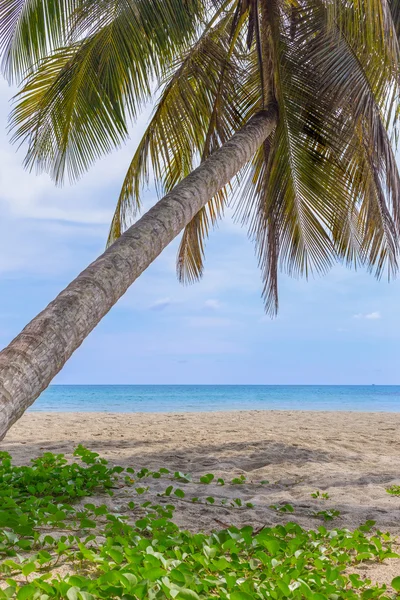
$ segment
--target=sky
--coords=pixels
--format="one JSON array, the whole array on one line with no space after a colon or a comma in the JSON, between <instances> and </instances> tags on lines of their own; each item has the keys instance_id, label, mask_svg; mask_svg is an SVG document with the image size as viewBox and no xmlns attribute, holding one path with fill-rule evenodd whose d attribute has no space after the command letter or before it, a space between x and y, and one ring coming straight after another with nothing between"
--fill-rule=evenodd
<instances>
[{"instance_id":1,"label":"sky","mask_svg":"<svg viewBox=\"0 0 400 600\"><path fill-rule=\"evenodd\" d=\"M134 284L79 348L53 382L61 384L400 384L400 282L377 281L369 274L336 266L328 275L306 281L280 277L280 313L276 319L265 316L261 294L261 282L253 247L244 230L228 215L208 240L205 275L200 283L189 286L179 285L175 272L175 260L179 239L174 241ZM6 130L12 92L4 81L0 81L0 345L4 346L77 275L104 250L109 225L124 174L146 123L148 112L132 127L131 138L124 147L102 159L76 184L57 188L46 174L27 173L22 166L24 152L11 145ZM157 200L151 189L144 192L144 206L149 207Z\"/></svg>"}]
</instances>

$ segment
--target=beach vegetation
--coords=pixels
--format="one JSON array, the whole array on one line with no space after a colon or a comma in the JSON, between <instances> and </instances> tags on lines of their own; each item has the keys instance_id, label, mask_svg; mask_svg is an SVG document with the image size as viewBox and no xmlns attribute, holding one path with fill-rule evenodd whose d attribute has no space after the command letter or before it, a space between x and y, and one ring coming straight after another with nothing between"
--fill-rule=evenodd
<instances>
[{"instance_id":1,"label":"beach vegetation","mask_svg":"<svg viewBox=\"0 0 400 600\"><path fill-rule=\"evenodd\" d=\"M231 484L234 485L240 485L246 483L246 478L242 473L239 477L235 477L231 480Z\"/></svg>"},{"instance_id":2,"label":"beach vegetation","mask_svg":"<svg viewBox=\"0 0 400 600\"><path fill-rule=\"evenodd\" d=\"M341 512L336 509L328 509L330 510L325 510L317 511L313 513L313 516L323 518L324 521L331 521L336 518L340 517L340 513Z\"/></svg>"},{"instance_id":3,"label":"beach vegetation","mask_svg":"<svg viewBox=\"0 0 400 600\"><path fill-rule=\"evenodd\" d=\"M322 492L318 490L312 493L311 492L311 497L315 499L319 499L326 500L330 498L329 494L325 492Z\"/></svg>"},{"instance_id":4,"label":"beach vegetation","mask_svg":"<svg viewBox=\"0 0 400 600\"><path fill-rule=\"evenodd\" d=\"M110 465L97 454L79 446L75 453L75 461L69 461L63 455L47 452L27 466L15 466L9 454L2 452L0 456L0 598L22 600L86 600L107 599L130 600L198 600L216 598L227 600L282 599L286 598L318 600L335 599L392 599L400 589L400 577L393 578L391 587L376 584L356 573L358 564L400 557L392 550L394 541L389 534L374 529L374 522L370 521L355 530L318 528L307 531L292 521L269 527L227 527L206 532L188 532L174 523L175 503L182 501L180 494L160 498L160 503L127 501L126 505L113 506L114 489L124 486L128 468ZM159 470L161 477L175 479L168 470ZM213 505L212 498L207 496L206 501ZM145 477L151 477L153 472L148 470ZM189 481L184 486L194 486Z\"/></svg>"},{"instance_id":5,"label":"beach vegetation","mask_svg":"<svg viewBox=\"0 0 400 600\"><path fill-rule=\"evenodd\" d=\"M79 276L0 354L0 438L35 400L96 325L163 249L182 231L177 261L178 278L187 284L203 277L206 239L234 199L236 218L246 227L255 245L263 282L262 293L267 312L273 316L278 308L278 274L281 270L294 277L325 273L337 262L351 266L364 266L378 276L396 274L399 265L400 185L393 144L398 132L400 8L396 0L103 0L0 0L0 50L4 75L18 87L10 120L12 139L27 150L25 166L48 172L59 185L67 176L74 182L99 158L127 142L131 127L149 101L155 109L128 167L110 229L108 250ZM142 188L153 182L162 199L140 220Z\"/></svg>"},{"instance_id":6,"label":"beach vegetation","mask_svg":"<svg viewBox=\"0 0 400 600\"><path fill-rule=\"evenodd\" d=\"M395 590L400 592L400 576L395 578L392 581L392 586Z\"/></svg>"},{"instance_id":7,"label":"beach vegetation","mask_svg":"<svg viewBox=\"0 0 400 600\"><path fill-rule=\"evenodd\" d=\"M284 504L274 504L270 505L270 509L283 513L295 513L293 505L286 503Z\"/></svg>"},{"instance_id":8,"label":"beach vegetation","mask_svg":"<svg viewBox=\"0 0 400 600\"><path fill-rule=\"evenodd\" d=\"M393 485L386 489L387 493L392 494L390 495L400 496L400 485Z\"/></svg>"},{"instance_id":9,"label":"beach vegetation","mask_svg":"<svg viewBox=\"0 0 400 600\"><path fill-rule=\"evenodd\" d=\"M174 478L180 481L188 483L192 481L192 477L191 474L185 474L181 472L175 472L174 474Z\"/></svg>"},{"instance_id":10,"label":"beach vegetation","mask_svg":"<svg viewBox=\"0 0 400 600\"><path fill-rule=\"evenodd\" d=\"M209 473L205 475L200 477L200 482L207 485L211 483L214 479L214 474Z\"/></svg>"}]
</instances>

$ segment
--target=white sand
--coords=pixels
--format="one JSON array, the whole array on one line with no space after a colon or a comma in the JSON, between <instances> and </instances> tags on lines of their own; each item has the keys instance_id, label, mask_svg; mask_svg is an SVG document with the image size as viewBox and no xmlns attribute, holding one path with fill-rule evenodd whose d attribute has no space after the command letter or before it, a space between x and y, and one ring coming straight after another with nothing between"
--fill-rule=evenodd
<instances>
[{"instance_id":1,"label":"white sand","mask_svg":"<svg viewBox=\"0 0 400 600\"><path fill-rule=\"evenodd\" d=\"M400 484L400 414L278 411L240 411L234 412L179 414L47 413L27 413L11 430L1 445L1 449L10 451L17 462L24 463L46 450L69 454L79 442L98 452L113 463L124 466L158 468L162 467L192 473L194 477L211 472L229 481L235 476L245 474L247 483L239 486L200 486L202 495L218 498L237 497L254 504L254 509L234 510L219 506L204 506L177 499L176 521L187 528L208 530L228 524L262 526L292 520L309 529L324 523L311 515L315 511L335 509L341 513L329 526L355 528L368 519L376 520L376 528L396 534L400 534L400 498L389 495L385 489L393 484ZM400 574L400 560L393 560L367 573L378 580L387 581ZM296 511L288 516L269 507L290 503ZM164 491L165 481L151 480L151 492ZM329 494L329 500L313 499L310 494L318 489ZM111 501L117 506L126 502L127 493L125 489ZM187 495L199 495L199 486L187 485ZM260 480L269 480L269 485L259 485Z\"/></svg>"}]
</instances>

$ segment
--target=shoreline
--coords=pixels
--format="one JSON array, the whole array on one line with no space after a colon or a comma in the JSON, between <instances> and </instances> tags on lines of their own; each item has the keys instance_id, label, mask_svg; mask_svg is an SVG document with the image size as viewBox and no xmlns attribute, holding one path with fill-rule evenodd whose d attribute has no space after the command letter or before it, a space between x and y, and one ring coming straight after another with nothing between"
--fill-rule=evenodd
<instances>
[{"instance_id":1,"label":"shoreline","mask_svg":"<svg viewBox=\"0 0 400 600\"><path fill-rule=\"evenodd\" d=\"M142 416L143 415L186 415L199 415L203 414L208 415L216 413L218 414L223 413L229 414L246 413L295 413L328 414L334 414L338 413L343 414L360 415L400 415L400 406L398 410L383 410L379 411L351 410L331 409L333 410L307 409L277 409L273 408L269 409L232 409L228 410L224 409L202 410L168 411L127 411L119 410L111 411L73 410L65 410L27 409L26 413L31 414L50 415L55 414L60 415L64 414L99 415L103 414L118 415L125 415L129 414Z\"/></svg>"}]
</instances>

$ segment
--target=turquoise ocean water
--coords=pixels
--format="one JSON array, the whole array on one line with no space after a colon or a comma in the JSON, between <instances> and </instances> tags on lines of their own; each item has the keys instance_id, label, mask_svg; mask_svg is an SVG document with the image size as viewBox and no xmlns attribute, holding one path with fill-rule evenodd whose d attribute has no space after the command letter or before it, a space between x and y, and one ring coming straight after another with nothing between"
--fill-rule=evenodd
<instances>
[{"instance_id":1,"label":"turquoise ocean water","mask_svg":"<svg viewBox=\"0 0 400 600\"><path fill-rule=\"evenodd\" d=\"M322 386L246 385L53 385L48 388L29 410L36 411L66 411L123 412L184 412L242 410L314 410L390 412L400 412L400 386Z\"/></svg>"}]
</instances>

